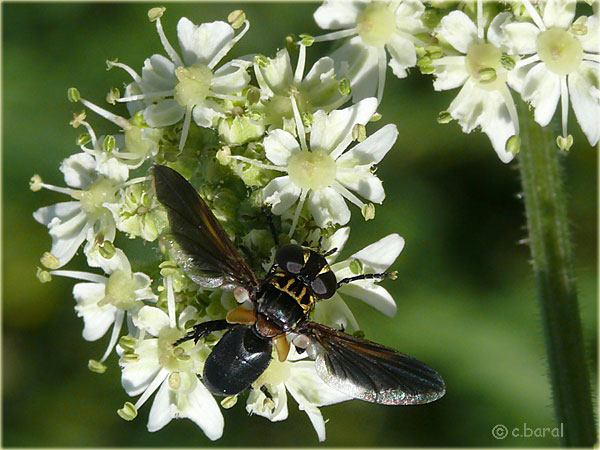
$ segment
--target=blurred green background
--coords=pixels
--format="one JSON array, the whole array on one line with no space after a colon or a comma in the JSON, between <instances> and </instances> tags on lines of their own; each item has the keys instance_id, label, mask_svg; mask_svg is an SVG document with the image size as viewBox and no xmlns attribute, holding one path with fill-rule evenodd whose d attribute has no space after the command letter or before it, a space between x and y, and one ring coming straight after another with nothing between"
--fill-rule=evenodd
<instances>
[{"instance_id":1,"label":"blurred green background","mask_svg":"<svg viewBox=\"0 0 600 450\"><path fill-rule=\"evenodd\" d=\"M405 237L407 244L395 267L401 275L397 281L384 283L398 302L398 315L391 320L352 298L347 300L368 337L417 357L437 368L447 382L447 396L432 405L408 407L388 407L353 401L321 409L327 422L327 446L557 446L559 441L551 437L493 439L491 431L496 424L520 428L555 427L539 311L527 246L519 242L525 237L524 218L516 163L504 166L495 155L485 134L462 135L457 124L438 125L435 119L457 92L434 93L430 79L413 71L407 79L398 80L388 71L385 97L380 109L383 119L373 129L390 122L397 124L401 136L378 170L388 195L375 220L365 224L354 209L353 230L345 256L394 231ZM34 276L40 255L51 247L46 229L34 221L31 214L37 208L64 200L64 196L46 191L32 193L28 188L29 176L38 172L48 183L64 185L58 167L61 160L78 150L73 142L80 132L68 126L73 112L82 108L67 102L66 89L75 85L88 99L104 105L104 96L112 86L121 87L127 76L119 70L105 71L105 60L116 58L139 70L145 58L164 51L145 14L152 4L3 4L3 134L3 371L2 446L312 446L319 443L307 417L290 398L290 418L276 424L259 417L248 417L242 403L225 412L224 438L212 444L190 420L175 420L156 434L145 431L149 402L130 424L115 414L128 398L121 387L116 355L110 357L106 374L98 375L87 370L87 360L102 355L108 337L92 344L81 338L82 322L73 311L72 280L56 278L49 284L40 284ZM569 123L577 143L564 163L584 335L592 379L596 380L597 342L597 180L596 150L588 146L574 119ZM171 42L176 45L175 22L184 15L196 22L223 20L232 9L244 8L252 27L230 56L258 52L272 56L290 32L320 34L311 17L316 5L288 3L169 4L162 23ZM322 43L308 50L312 61L332 48ZM114 128L93 115L90 119L98 134ZM80 254L67 268L85 269L84 260Z\"/></svg>"}]
</instances>

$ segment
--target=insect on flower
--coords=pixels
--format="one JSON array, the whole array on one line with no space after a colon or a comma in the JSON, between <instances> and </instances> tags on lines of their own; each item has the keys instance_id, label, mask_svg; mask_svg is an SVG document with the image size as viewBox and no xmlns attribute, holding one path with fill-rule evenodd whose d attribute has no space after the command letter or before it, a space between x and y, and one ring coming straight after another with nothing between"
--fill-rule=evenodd
<instances>
[{"instance_id":1,"label":"insect on flower","mask_svg":"<svg viewBox=\"0 0 600 450\"><path fill-rule=\"evenodd\" d=\"M222 396L236 395L251 387L271 363L273 346L280 361L286 360L290 347L286 333L300 336L293 342L301 351L305 349L316 357L315 367L318 374L328 386L355 398L380 404L405 405L429 403L445 395L445 384L440 375L424 363L388 347L357 337L310 320L309 316L316 301L330 298L341 285L368 278L384 279L393 275L388 273L358 275L337 281L325 258L336 249L323 253L295 244L284 245L277 249L274 262L264 280L259 280L233 244L212 212L193 187L177 172L169 167L157 165L153 167L157 198L167 209L170 225L170 236L166 238L173 247L176 259L191 279L201 286L233 291L238 300L249 300L254 309L246 309L243 304L230 311L225 319L200 323L174 345L190 340L197 341L215 331L228 330L214 347L204 366L202 381L212 394Z\"/></svg>"}]
</instances>

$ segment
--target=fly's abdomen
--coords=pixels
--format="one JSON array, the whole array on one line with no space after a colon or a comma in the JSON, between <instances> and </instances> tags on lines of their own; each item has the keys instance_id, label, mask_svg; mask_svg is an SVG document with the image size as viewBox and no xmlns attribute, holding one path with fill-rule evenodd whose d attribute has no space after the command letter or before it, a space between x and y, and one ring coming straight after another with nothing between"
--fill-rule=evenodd
<instances>
[{"instance_id":1,"label":"fly's abdomen","mask_svg":"<svg viewBox=\"0 0 600 450\"><path fill-rule=\"evenodd\" d=\"M239 326L227 332L215 346L206 361L203 373L203 381L208 390L214 395L225 396L235 395L250 387L253 382L265 371L271 361L272 347L271 340L259 338L253 331L251 327Z\"/></svg>"}]
</instances>

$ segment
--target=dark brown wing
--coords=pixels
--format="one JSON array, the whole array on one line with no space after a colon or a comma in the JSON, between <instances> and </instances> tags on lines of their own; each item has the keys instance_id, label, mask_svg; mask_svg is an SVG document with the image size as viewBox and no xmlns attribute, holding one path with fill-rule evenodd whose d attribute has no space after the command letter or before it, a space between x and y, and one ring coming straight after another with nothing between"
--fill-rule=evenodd
<instances>
[{"instance_id":1,"label":"dark brown wing","mask_svg":"<svg viewBox=\"0 0 600 450\"><path fill-rule=\"evenodd\" d=\"M170 236L163 237L173 248L177 262L195 282L204 287L230 289L238 285L245 287L252 298L257 288L258 282L254 273L242 257L208 206L188 181L176 171L166 166L156 165L153 168L156 193L158 199L167 209L170 227Z\"/></svg>"},{"instance_id":2,"label":"dark brown wing","mask_svg":"<svg viewBox=\"0 0 600 450\"><path fill-rule=\"evenodd\" d=\"M359 399L380 404L395 405L408 405L428 403L441 398L445 393L445 385L441 376L427 365L407 355L368 340L356 337L315 322L306 322L297 330L310 338L317 348L316 369L319 376L331 387Z\"/></svg>"}]
</instances>

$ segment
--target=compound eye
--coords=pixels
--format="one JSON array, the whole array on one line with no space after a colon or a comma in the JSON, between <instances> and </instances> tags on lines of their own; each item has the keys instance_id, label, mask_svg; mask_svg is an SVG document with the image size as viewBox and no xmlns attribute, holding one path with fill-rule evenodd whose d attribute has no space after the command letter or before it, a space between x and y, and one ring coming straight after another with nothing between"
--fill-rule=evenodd
<instances>
[{"instance_id":1,"label":"compound eye","mask_svg":"<svg viewBox=\"0 0 600 450\"><path fill-rule=\"evenodd\" d=\"M317 297L321 299L325 299L329 298L336 292L337 286L337 280L334 273L330 270L320 275L314 280L311 283L311 288L313 292Z\"/></svg>"},{"instance_id":2,"label":"compound eye","mask_svg":"<svg viewBox=\"0 0 600 450\"><path fill-rule=\"evenodd\" d=\"M275 256L275 262L284 270L291 274L298 274L305 267L304 251L301 246L293 244L288 244L279 248Z\"/></svg>"}]
</instances>

